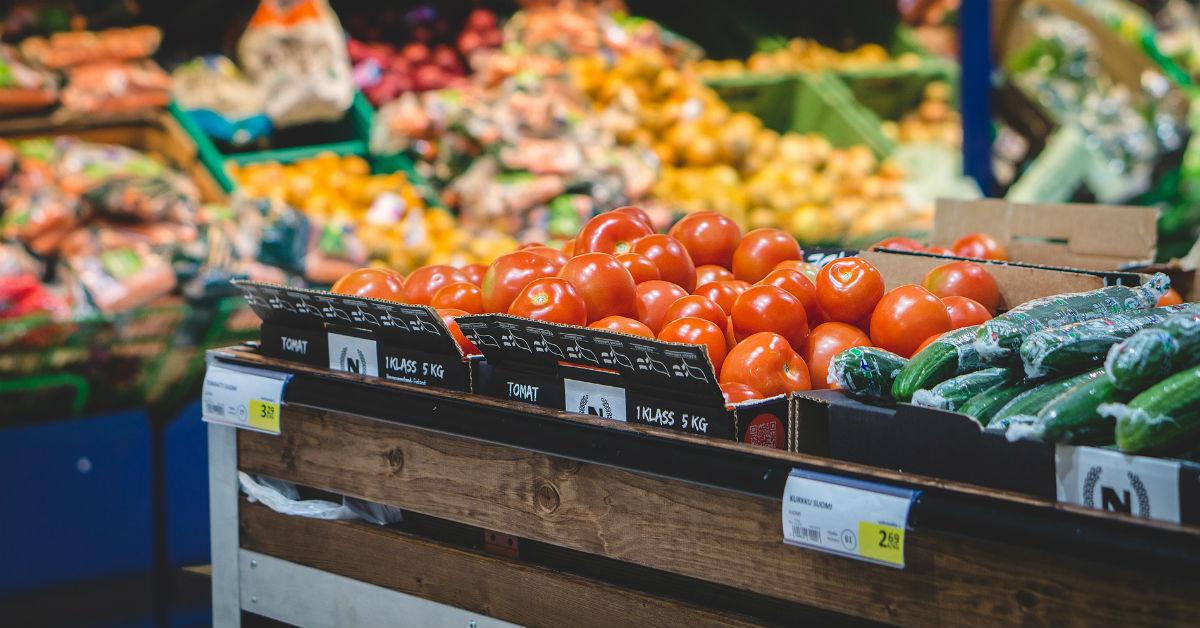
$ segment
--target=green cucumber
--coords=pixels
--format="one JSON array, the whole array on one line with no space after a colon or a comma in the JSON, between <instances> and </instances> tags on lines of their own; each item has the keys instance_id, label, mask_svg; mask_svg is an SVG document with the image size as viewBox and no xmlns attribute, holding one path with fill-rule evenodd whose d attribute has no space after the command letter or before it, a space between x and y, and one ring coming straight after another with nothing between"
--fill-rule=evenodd
<instances>
[{"instance_id":1,"label":"green cucumber","mask_svg":"<svg viewBox=\"0 0 1200 628\"><path fill-rule=\"evenodd\" d=\"M957 411L962 414L973 417L986 427L996 411L1013 399L1030 388L1030 384L1019 382L993 388L978 394L961 405Z\"/></svg>"},{"instance_id":2,"label":"green cucumber","mask_svg":"<svg viewBox=\"0 0 1200 628\"><path fill-rule=\"evenodd\" d=\"M1099 413L1098 408L1102 404L1120 401L1121 394L1107 377L1096 377L1076 385L1049 402L1038 415L1036 422L1030 428L1009 430L1008 435L1011 440L1026 438L1054 443L1099 446L1112 444L1114 440L1114 420Z\"/></svg>"},{"instance_id":3,"label":"green cucumber","mask_svg":"<svg viewBox=\"0 0 1200 628\"><path fill-rule=\"evenodd\" d=\"M919 389L927 389L956 375L978 369L980 364L972 344L975 339L979 326L971 326L950 331L945 333L912 358L907 365L896 378L892 388L892 395L898 401L908 401Z\"/></svg>"},{"instance_id":4,"label":"green cucumber","mask_svg":"<svg viewBox=\"0 0 1200 628\"><path fill-rule=\"evenodd\" d=\"M890 393L895 377L908 362L905 358L876 347L852 347L837 354L830 362L829 375L830 382L845 390L853 396L872 401L891 401Z\"/></svg>"},{"instance_id":5,"label":"green cucumber","mask_svg":"<svg viewBox=\"0 0 1200 628\"><path fill-rule=\"evenodd\" d=\"M1048 403L1063 393L1078 385L1104 376L1104 369L1096 369L1086 373L1039 384L1015 397L997 411L992 417L993 421L1013 416L1025 416L1036 417Z\"/></svg>"},{"instance_id":6,"label":"green cucumber","mask_svg":"<svg viewBox=\"0 0 1200 628\"><path fill-rule=\"evenodd\" d=\"M1200 367L1191 367L1175 374L1141 392L1128 403L1106 403L1099 407L1100 413L1116 419L1115 436L1116 444L1121 451L1132 453L1159 451L1180 443L1185 438L1200 430Z\"/></svg>"},{"instance_id":7,"label":"green cucumber","mask_svg":"<svg viewBox=\"0 0 1200 628\"><path fill-rule=\"evenodd\" d=\"M1110 286L1092 291L1059 295L1032 300L1017 307L982 324L973 345L985 364L999 363L1013 356L1027 336L1038 331L1116 314L1152 308L1170 284L1167 276L1160 273L1155 275L1144 285L1132 288L1124 286Z\"/></svg>"},{"instance_id":8,"label":"green cucumber","mask_svg":"<svg viewBox=\"0 0 1200 628\"><path fill-rule=\"evenodd\" d=\"M1118 389L1131 392L1140 391L1167 377L1172 373L1200 363L1200 310L1193 309L1175 315L1155 326L1138 332L1110 349L1105 362L1106 371Z\"/></svg>"},{"instance_id":9,"label":"green cucumber","mask_svg":"<svg viewBox=\"0 0 1200 628\"><path fill-rule=\"evenodd\" d=\"M937 384L931 389L922 389L913 394L912 402L917 405L945 409L953 411L976 395L1008 383L1018 378L1011 368L993 367L956 376Z\"/></svg>"},{"instance_id":10,"label":"green cucumber","mask_svg":"<svg viewBox=\"0 0 1200 628\"><path fill-rule=\"evenodd\" d=\"M1028 335L1020 346L1019 352L1027 377L1033 378L1051 374L1066 374L1079 372L1097 367L1104 361L1110 347L1141 330L1164 321L1180 311L1190 309L1192 305L1186 304L1126 313L1069 324L1061 327L1041 330Z\"/></svg>"},{"instance_id":11,"label":"green cucumber","mask_svg":"<svg viewBox=\"0 0 1200 628\"><path fill-rule=\"evenodd\" d=\"M1012 415L1001 418L997 418L988 424L986 429L994 431L1007 432L1028 429L1036 422L1036 417L1028 415L1021 414L1019 415Z\"/></svg>"}]
</instances>

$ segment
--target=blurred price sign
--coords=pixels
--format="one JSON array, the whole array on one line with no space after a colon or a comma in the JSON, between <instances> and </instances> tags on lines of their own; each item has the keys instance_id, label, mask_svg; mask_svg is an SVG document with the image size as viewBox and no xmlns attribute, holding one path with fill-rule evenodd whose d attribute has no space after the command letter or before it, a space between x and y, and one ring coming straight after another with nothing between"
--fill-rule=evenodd
<instances>
[{"instance_id":1,"label":"blurred price sign","mask_svg":"<svg viewBox=\"0 0 1200 628\"><path fill-rule=\"evenodd\" d=\"M284 390L292 375L242 366L210 362L207 367L202 394L202 420L276 435L280 433L280 416Z\"/></svg>"}]
</instances>

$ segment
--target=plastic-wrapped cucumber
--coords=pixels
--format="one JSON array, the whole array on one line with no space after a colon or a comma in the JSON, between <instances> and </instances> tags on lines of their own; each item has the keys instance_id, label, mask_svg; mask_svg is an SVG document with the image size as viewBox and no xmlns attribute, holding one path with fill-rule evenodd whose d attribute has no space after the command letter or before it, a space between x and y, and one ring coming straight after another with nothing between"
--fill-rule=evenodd
<instances>
[{"instance_id":1,"label":"plastic-wrapped cucumber","mask_svg":"<svg viewBox=\"0 0 1200 628\"><path fill-rule=\"evenodd\" d=\"M978 394L971 398L960 406L957 411L962 414L973 417L986 427L998 410L1020 394L1030 389L1030 384L1019 382L993 388Z\"/></svg>"},{"instance_id":2,"label":"plastic-wrapped cucumber","mask_svg":"<svg viewBox=\"0 0 1200 628\"><path fill-rule=\"evenodd\" d=\"M945 409L953 411L976 395L1003 385L1018 379L1013 369L998 367L993 367L956 376L939 383L931 389L921 389L912 395L912 402L917 405Z\"/></svg>"},{"instance_id":3,"label":"plastic-wrapped cucumber","mask_svg":"<svg viewBox=\"0 0 1200 628\"><path fill-rule=\"evenodd\" d=\"M1022 416L1035 417L1054 399L1063 393L1080 384L1103 377L1104 373L1103 369L1096 369L1086 373L1039 384L1015 397L997 411L992 417L993 421L1015 416Z\"/></svg>"},{"instance_id":4,"label":"plastic-wrapped cucumber","mask_svg":"<svg viewBox=\"0 0 1200 628\"><path fill-rule=\"evenodd\" d=\"M1137 287L1111 286L1088 292L1064 294L1032 300L986 322L981 325L973 345L984 363L991 364L1000 362L1011 356L1029 335L1039 331L1093 319L1151 308L1169 287L1169 277L1160 273L1153 276L1146 284Z\"/></svg>"},{"instance_id":5,"label":"plastic-wrapped cucumber","mask_svg":"<svg viewBox=\"0 0 1200 628\"><path fill-rule=\"evenodd\" d=\"M1094 368L1102 363L1113 345L1141 330L1165 321L1174 314L1194 307L1191 303L1126 313L1069 324L1061 327L1041 330L1031 334L1021 343L1019 352L1027 377L1034 378L1050 374L1067 374Z\"/></svg>"},{"instance_id":6,"label":"plastic-wrapped cucumber","mask_svg":"<svg viewBox=\"0 0 1200 628\"><path fill-rule=\"evenodd\" d=\"M982 365L973 346L979 326L970 326L947 332L914 356L896 378L892 390L892 396L899 401L909 401L918 390L931 388L935 385L957 375L979 369Z\"/></svg>"},{"instance_id":7,"label":"plastic-wrapped cucumber","mask_svg":"<svg viewBox=\"0 0 1200 628\"><path fill-rule=\"evenodd\" d=\"M1001 418L996 418L988 424L986 429L996 431L1008 433L1014 430L1029 429L1036 421L1036 417L1022 414L1023 415L1012 415Z\"/></svg>"},{"instance_id":8,"label":"plastic-wrapped cucumber","mask_svg":"<svg viewBox=\"0 0 1200 628\"><path fill-rule=\"evenodd\" d=\"M1158 325L1138 332L1110 349L1105 362L1106 371L1118 389L1133 392L1140 391L1161 380L1174 372L1200 363L1200 309L1193 309L1172 316Z\"/></svg>"},{"instance_id":9,"label":"plastic-wrapped cucumber","mask_svg":"<svg viewBox=\"0 0 1200 628\"><path fill-rule=\"evenodd\" d=\"M1033 424L1009 429L1007 433L1009 440L1029 439L1055 443L1098 446L1112 444L1114 440L1114 422L1112 418L1101 415L1098 410L1099 405L1119 401L1120 395L1108 377L1094 377L1073 387L1052 400L1044 407Z\"/></svg>"},{"instance_id":10,"label":"plastic-wrapped cucumber","mask_svg":"<svg viewBox=\"0 0 1200 628\"><path fill-rule=\"evenodd\" d=\"M891 401L891 392L893 381L902 368L908 363L906 359L893 353L874 347L852 347L837 354L830 362L829 375L829 384L835 384L852 395L863 399L879 401Z\"/></svg>"},{"instance_id":11,"label":"plastic-wrapped cucumber","mask_svg":"<svg viewBox=\"0 0 1200 628\"><path fill-rule=\"evenodd\" d=\"M1164 450L1174 446L1184 444L1183 440L1200 430L1200 367L1191 367L1177 373L1141 392L1128 403L1107 403L1099 406L1100 413L1116 419L1115 440L1119 449L1129 453Z\"/></svg>"}]
</instances>

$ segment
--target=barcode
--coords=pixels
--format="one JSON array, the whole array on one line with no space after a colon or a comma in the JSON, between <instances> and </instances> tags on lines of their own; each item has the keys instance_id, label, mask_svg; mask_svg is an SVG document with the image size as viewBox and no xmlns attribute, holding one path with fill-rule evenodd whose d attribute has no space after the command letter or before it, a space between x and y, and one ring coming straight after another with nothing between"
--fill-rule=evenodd
<instances>
[{"instance_id":1,"label":"barcode","mask_svg":"<svg viewBox=\"0 0 1200 628\"><path fill-rule=\"evenodd\" d=\"M813 543L821 543L820 527L804 527L798 524L793 524L792 528L793 536L796 540L812 542Z\"/></svg>"},{"instance_id":2,"label":"barcode","mask_svg":"<svg viewBox=\"0 0 1200 628\"><path fill-rule=\"evenodd\" d=\"M205 412L209 414L221 417L225 417L225 408L224 404L214 403L210 402L205 404Z\"/></svg>"}]
</instances>

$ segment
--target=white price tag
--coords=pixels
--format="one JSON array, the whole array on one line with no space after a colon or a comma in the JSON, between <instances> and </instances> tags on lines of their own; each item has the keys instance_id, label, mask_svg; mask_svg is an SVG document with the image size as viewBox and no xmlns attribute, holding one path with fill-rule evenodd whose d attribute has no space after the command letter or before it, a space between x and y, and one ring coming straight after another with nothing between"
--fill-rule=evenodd
<instances>
[{"instance_id":1,"label":"white price tag","mask_svg":"<svg viewBox=\"0 0 1200 628\"><path fill-rule=\"evenodd\" d=\"M376 341L342 334L328 333L328 343L329 368L333 370L375 377L379 376L378 358Z\"/></svg>"},{"instance_id":2,"label":"white price tag","mask_svg":"<svg viewBox=\"0 0 1200 628\"><path fill-rule=\"evenodd\" d=\"M1107 449L1059 445L1055 455L1057 501L1106 511L1121 512L1147 518L1176 523L1180 523L1180 462L1130 455Z\"/></svg>"},{"instance_id":3,"label":"white price tag","mask_svg":"<svg viewBox=\"0 0 1200 628\"><path fill-rule=\"evenodd\" d=\"M785 543L807 547L899 568L904 568L904 548L910 508L916 494L913 490L848 479L821 473L793 469L787 481L783 497L782 516Z\"/></svg>"},{"instance_id":4,"label":"white price tag","mask_svg":"<svg viewBox=\"0 0 1200 628\"><path fill-rule=\"evenodd\" d=\"M280 431L281 406L284 389L292 375L247 367L210 362L207 367L202 394L202 420L278 435Z\"/></svg>"},{"instance_id":5,"label":"white price tag","mask_svg":"<svg viewBox=\"0 0 1200 628\"><path fill-rule=\"evenodd\" d=\"M590 415L619 421L626 422L626 407L625 390L622 388L570 379L564 379L564 411Z\"/></svg>"}]
</instances>

